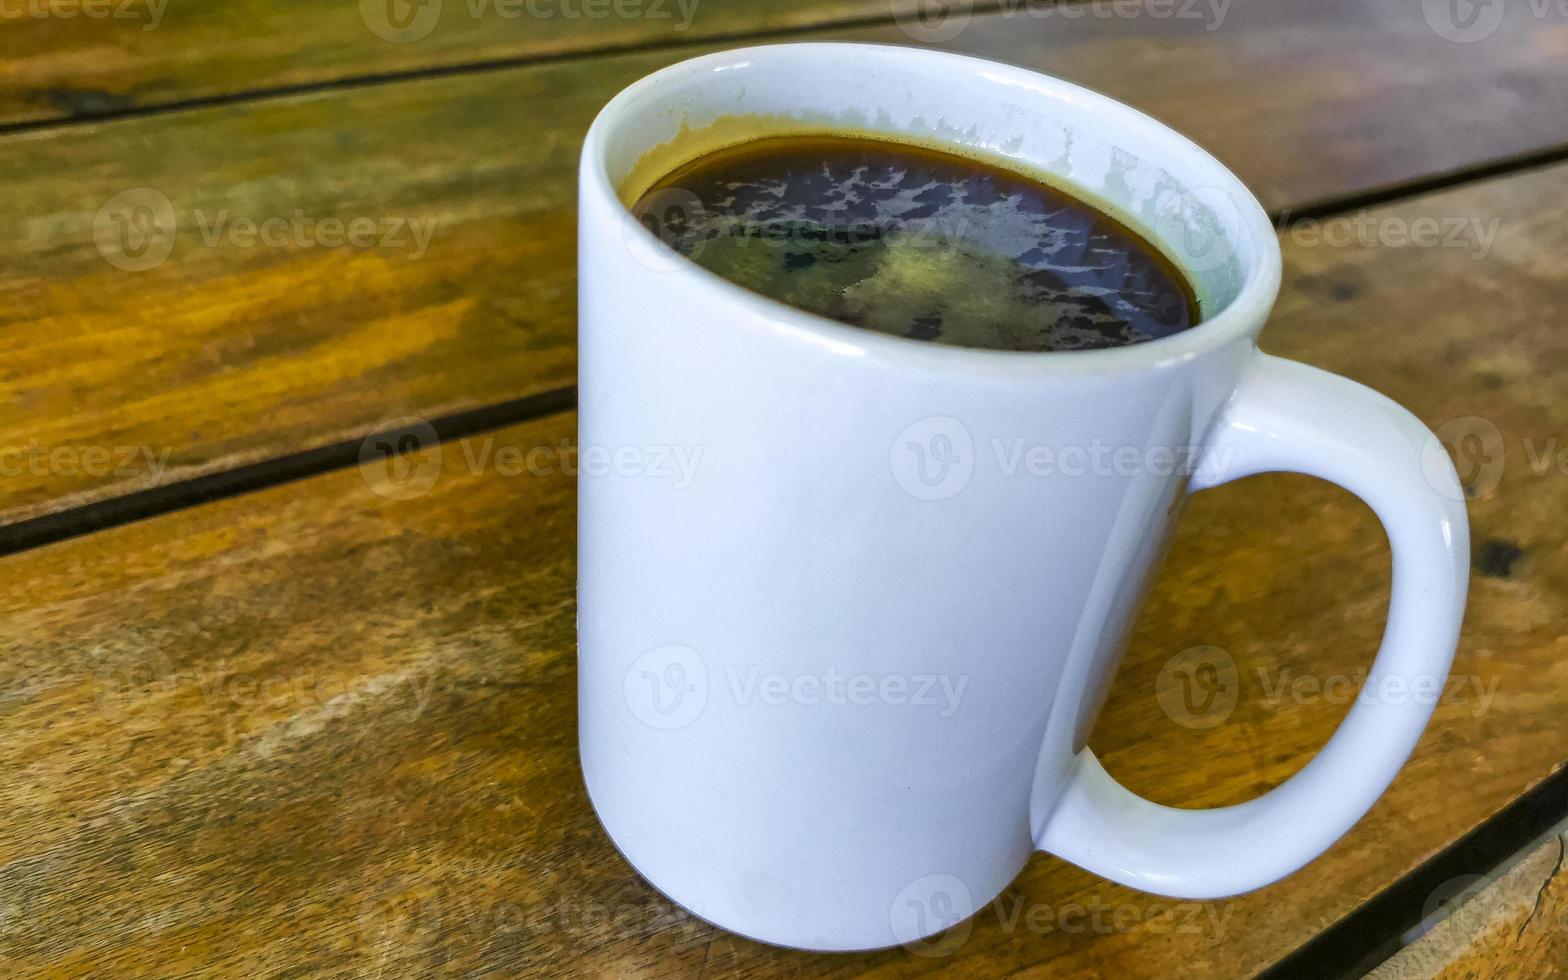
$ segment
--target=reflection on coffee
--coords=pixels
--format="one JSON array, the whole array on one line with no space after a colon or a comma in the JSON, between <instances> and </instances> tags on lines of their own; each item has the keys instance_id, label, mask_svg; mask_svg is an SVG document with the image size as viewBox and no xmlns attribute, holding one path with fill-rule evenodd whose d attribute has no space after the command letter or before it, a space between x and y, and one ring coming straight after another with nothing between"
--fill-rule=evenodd
<instances>
[{"instance_id":1,"label":"reflection on coffee","mask_svg":"<svg viewBox=\"0 0 1568 980\"><path fill-rule=\"evenodd\" d=\"M1031 176L951 153L863 136L781 136L750 142L704 156L666 176L640 198L632 210L652 231L700 265L741 286L803 310L877 332L956 346L1023 351L1063 351L1118 347L1169 336L1199 323L1198 303L1191 285L1165 255L1118 220Z\"/></svg>"}]
</instances>

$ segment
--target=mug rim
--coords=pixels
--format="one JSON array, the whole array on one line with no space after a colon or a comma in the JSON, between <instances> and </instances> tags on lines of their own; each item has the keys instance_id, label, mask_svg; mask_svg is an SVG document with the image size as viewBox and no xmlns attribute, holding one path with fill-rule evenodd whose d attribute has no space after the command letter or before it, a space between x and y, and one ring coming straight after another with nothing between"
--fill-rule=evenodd
<instances>
[{"instance_id":1,"label":"mug rim","mask_svg":"<svg viewBox=\"0 0 1568 980\"><path fill-rule=\"evenodd\" d=\"M842 354L873 358L895 364L948 371L968 369L982 373L1120 373L1153 369L1219 349L1240 338L1257 335L1273 306L1281 283L1282 261L1273 223L1253 193L1226 165L1177 130L1122 102L1066 80L1029 69L974 56L915 47L859 42L787 42L728 49L680 61L644 76L617 93L597 114L584 140L581 161L583 189L592 193L676 262L675 274L691 279L790 336ZM1235 297L1216 314L1176 334L1113 348L1058 351L1022 351L945 345L863 329L783 303L725 279L669 247L634 217L611 180L606 148L607 132L619 125L627 107L655 89L689 76L746 67L756 59L797 56L803 54L837 59L867 55L939 62L991 83L1030 89L1043 97L1074 103L1104 119L1105 129L1133 126L1206 163L1227 186L1220 188L1238 208L1243 233L1257 242L1256 254Z\"/></svg>"}]
</instances>

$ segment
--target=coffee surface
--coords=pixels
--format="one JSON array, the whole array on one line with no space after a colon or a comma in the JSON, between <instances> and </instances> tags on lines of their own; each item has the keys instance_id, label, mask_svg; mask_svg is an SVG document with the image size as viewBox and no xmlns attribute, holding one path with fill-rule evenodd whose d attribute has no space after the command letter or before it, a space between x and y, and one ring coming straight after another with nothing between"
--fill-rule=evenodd
<instances>
[{"instance_id":1,"label":"coffee surface","mask_svg":"<svg viewBox=\"0 0 1568 980\"><path fill-rule=\"evenodd\" d=\"M1198 305L1188 281L1162 253L1114 218L1038 179L959 155L866 137L790 136L758 140L704 156L666 176L639 199L632 210L658 237L702 266L743 287L806 311L881 333L957 346L1024 351L1061 351L1118 347L1172 335L1199 322Z\"/></svg>"}]
</instances>

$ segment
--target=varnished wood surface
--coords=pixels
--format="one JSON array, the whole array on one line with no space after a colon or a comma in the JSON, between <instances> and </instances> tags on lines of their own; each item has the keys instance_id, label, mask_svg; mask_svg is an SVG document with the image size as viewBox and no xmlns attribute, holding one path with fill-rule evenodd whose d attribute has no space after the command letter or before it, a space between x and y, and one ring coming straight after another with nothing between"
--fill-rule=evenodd
<instances>
[{"instance_id":1,"label":"varnished wood surface","mask_svg":"<svg viewBox=\"0 0 1568 980\"><path fill-rule=\"evenodd\" d=\"M0 137L0 246L9 261L0 285L0 428L19 455L0 501L0 522L10 523L361 436L391 418L441 416L569 385L574 375L574 174L580 137L597 108L622 85L697 48L575 60L94 123ZM946 47L1050 70L1132 102L1191 135L1235 169L1273 210L1289 210L1540 149L1568 133L1568 76L1559 69L1568 47L1568 21L1520 17L1518 4L1491 38L1461 45L1441 38L1413 8L1346 1L1237 0L1222 19L1013 13L974 17ZM120 225L150 219L151 239L127 225L130 245L170 242L167 260L138 272L119 268ZM320 246L323 222L373 221L375 246ZM280 220L283 243L274 248L232 222ZM820 35L893 42L910 40L895 26Z\"/></svg>"},{"instance_id":2,"label":"varnished wood surface","mask_svg":"<svg viewBox=\"0 0 1568 980\"><path fill-rule=\"evenodd\" d=\"M949 959L902 952L820 957L765 947L692 922L645 886L604 837L580 788L575 741L573 479L550 460L573 423L562 415L424 452L390 485L384 465L328 474L7 557L0 585L9 625L0 638L0 748L9 777L0 786L9 832L0 842L1 955L13 973L282 971L388 975L492 969L523 975L1127 976L1244 975L1266 967L1496 811L1568 758L1568 653L1559 626L1568 617L1567 474L1537 459L1568 432L1567 270L1556 258L1568 244L1568 166L1398 202L1367 214L1384 237L1423 218L1498 221L1484 254L1458 246L1330 245L1302 231L1285 235L1286 287L1263 346L1375 385L1451 436L1454 417L1484 417L1500 435L1467 469L1477 566L1454 678L1411 762L1365 820L1323 858L1276 886L1222 903L1171 903L1120 888L1038 855L997 904L983 910ZM1364 668L1375 648L1387 600L1388 548L1371 514L1340 490L1303 478L1268 475L1195 496L1092 741L1113 774L1156 801L1188 806L1236 803L1283 781L1322 744L1346 708L1311 692ZM1237 665L1236 703L1211 727L1187 727L1160 706L1160 672L1173 656L1197 644L1218 647ZM497 450L543 448L530 475Z\"/></svg>"},{"instance_id":3,"label":"varnished wood surface","mask_svg":"<svg viewBox=\"0 0 1568 980\"><path fill-rule=\"evenodd\" d=\"M514 59L560 57L639 46L678 43L869 19L890 19L913 10L913 0L561 0L242 0L220 3L184 3L165 0L88 0L84 3L12 3L0 39L0 124L88 117L275 90Z\"/></svg>"},{"instance_id":4,"label":"varnished wood surface","mask_svg":"<svg viewBox=\"0 0 1568 980\"><path fill-rule=\"evenodd\" d=\"M1438 910L1446 899L1463 901L1433 929L1369 974L1370 980L1479 980L1483 978L1520 977L1548 978L1568 975L1568 874L1564 874L1568 837L1554 836L1542 842L1514 866L1495 876L1468 876L1445 883L1428 901ZM1473 887L1479 891L1465 899L1464 893Z\"/></svg>"}]
</instances>

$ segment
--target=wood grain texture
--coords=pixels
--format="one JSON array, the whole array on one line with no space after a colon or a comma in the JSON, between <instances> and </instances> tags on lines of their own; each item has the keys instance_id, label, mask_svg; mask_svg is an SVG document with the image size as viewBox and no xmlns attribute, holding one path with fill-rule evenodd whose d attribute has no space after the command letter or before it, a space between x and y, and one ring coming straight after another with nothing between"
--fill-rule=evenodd
<instances>
[{"instance_id":1,"label":"wood grain texture","mask_svg":"<svg viewBox=\"0 0 1568 980\"><path fill-rule=\"evenodd\" d=\"M575 372L574 173L581 135L599 106L623 85L693 49L581 60L76 126L0 137L0 245L9 260L0 284L0 464L6 479L0 522L12 522L359 436L392 417L437 417L570 384ZM1276 211L1460 168L1561 140L1568 106L1568 22L1512 18L1487 40L1456 45L1433 33L1416 8L1333 0L1312 4L1265 0L1231 6L1221 22L1180 17L1012 14L973 18L948 47L1044 69L1107 91L1162 118L1214 150ZM907 41L896 26L824 34L858 40ZM343 244L346 223L371 223L361 245ZM274 222L270 245L243 222ZM125 263L123 245L153 249Z\"/></svg>"},{"instance_id":2,"label":"wood grain texture","mask_svg":"<svg viewBox=\"0 0 1568 980\"><path fill-rule=\"evenodd\" d=\"M1447 886L1461 890L1479 888L1427 933L1371 972L1368 980L1478 980L1482 978L1559 977L1568 972L1568 875L1564 871L1568 837L1554 836L1542 842L1514 866L1478 880L1456 880ZM1434 895L1439 906L1447 896Z\"/></svg>"},{"instance_id":3,"label":"wood grain texture","mask_svg":"<svg viewBox=\"0 0 1568 980\"><path fill-rule=\"evenodd\" d=\"M1412 760L1364 821L1321 859L1278 885L1227 902L1185 903L1151 899L1038 855L996 904L984 908L946 959L894 950L859 956L813 956L762 946L694 923L642 883L600 831L580 785L575 739L573 481L560 449L574 422L564 415L426 450L396 472L379 465L329 474L4 558L0 597L11 614L0 640L0 799L10 831L0 841L0 954L10 974L235 972L407 973L496 969L522 975L1104 976L1247 975L1266 967L1485 819L1568 758L1568 649L1559 627L1568 616L1568 461L1539 467L1539 452L1568 436L1568 268L1568 166L1402 202L1366 216L1384 235L1427 218L1497 220L1484 254L1458 246L1330 245L1299 232L1285 235L1288 278L1264 347L1375 385L1454 438L1453 418L1482 418L1497 429L1501 445L1457 443L1468 486L1477 565L1454 675ZM1266 475L1195 496L1091 742L1112 773L1155 800L1186 807L1238 802L1278 784L1304 764L1336 724L1376 645L1388 596L1388 546L1370 513L1341 490L1302 478ZM1183 649L1216 646L1236 665L1235 702L1200 725L1161 706L1162 668Z\"/></svg>"},{"instance_id":4,"label":"wood grain texture","mask_svg":"<svg viewBox=\"0 0 1568 980\"><path fill-rule=\"evenodd\" d=\"M891 17L913 10L914 0L351 0L244 0L222 3L186 3L155 0L18 0L6 6L0 45L0 124L90 117L208 99L498 61L570 55Z\"/></svg>"}]
</instances>

